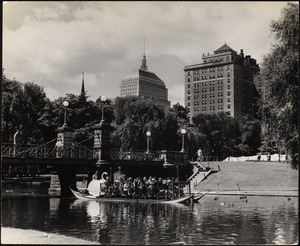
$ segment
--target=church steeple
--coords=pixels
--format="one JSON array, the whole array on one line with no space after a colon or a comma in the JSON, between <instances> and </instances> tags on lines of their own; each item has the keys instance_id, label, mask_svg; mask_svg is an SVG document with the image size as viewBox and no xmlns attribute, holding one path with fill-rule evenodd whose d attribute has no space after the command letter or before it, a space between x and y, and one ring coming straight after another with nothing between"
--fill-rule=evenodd
<instances>
[{"instance_id":1,"label":"church steeple","mask_svg":"<svg viewBox=\"0 0 300 246\"><path fill-rule=\"evenodd\" d=\"M80 96L83 97L87 96L86 95L84 84L84 73L82 73L82 83L81 92Z\"/></svg>"},{"instance_id":2,"label":"church steeple","mask_svg":"<svg viewBox=\"0 0 300 246\"><path fill-rule=\"evenodd\" d=\"M144 52L142 62L142 66L139 68L143 70L148 70L146 63L145 47L145 36L144 39Z\"/></svg>"}]
</instances>

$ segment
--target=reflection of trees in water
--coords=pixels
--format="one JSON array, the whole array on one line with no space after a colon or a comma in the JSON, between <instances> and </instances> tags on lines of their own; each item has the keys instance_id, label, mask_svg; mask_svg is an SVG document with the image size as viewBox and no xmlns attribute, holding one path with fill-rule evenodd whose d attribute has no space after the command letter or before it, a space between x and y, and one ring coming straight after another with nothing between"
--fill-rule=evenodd
<instances>
[{"instance_id":1,"label":"reflection of trees in water","mask_svg":"<svg viewBox=\"0 0 300 246\"><path fill-rule=\"evenodd\" d=\"M265 229L268 233L267 238L268 236L268 241L277 244L292 244L299 241L298 234L299 229L298 226L298 222L294 219L298 217L298 211L295 205L291 206L292 201L287 201L277 206L273 206L269 208L269 214L265 224ZM285 197L280 199L286 199Z\"/></svg>"},{"instance_id":2,"label":"reflection of trees in water","mask_svg":"<svg viewBox=\"0 0 300 246\"><path fill-rule=\"evenodd\" d=\"M88 214L91 216L96 217L96 210L98 210L98 216L99 220L95 222L96 227L99 234L98 241L103 244L120 244L126 242L146 243L158 242L162 239L166 239L168 237L170 241L174 241L178 232L184 233L176 228L181 226L180 218L181 210L188 209L189 208L185 206L154 204L138 203L111 203L107 202L103 203L99 202L97 207L95 204L91 205L87 208Z\"/></svg>"},{"instance_id":3,"label":"reflection of trees in water","mask_svg":"<svg viewBox=\"0 0 300 246\"><path fill-rule=\"evenodd\" d=\"M34 199L26 197L22 197L22 199L16 198L7 198L9 199L4 198L1 203L1 211L2 209L1 218L1 225L9 227L24 228L24 229L31 228L39 230L43 230L47 229L47 225L44 223L45 219L48 219L49 215L49 200L44 198L38 198Z\"/></svg>"}]
</instances>

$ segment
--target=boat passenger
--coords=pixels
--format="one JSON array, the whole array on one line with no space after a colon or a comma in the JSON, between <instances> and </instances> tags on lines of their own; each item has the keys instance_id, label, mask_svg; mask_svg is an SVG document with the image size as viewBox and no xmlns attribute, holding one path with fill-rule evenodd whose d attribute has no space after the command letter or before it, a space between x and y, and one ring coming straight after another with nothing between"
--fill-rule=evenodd
<instances>
[{"instance_id":1,"label":"boat passenger","mask_svg":"<svg viewBox=\"0 0 300 246\"><path fill-rule=\"evenodd\" d=\"M99 174L97 170L94 175L93 174L92 179L98 180L99 178Z\"/></svg>"}]
</instances>

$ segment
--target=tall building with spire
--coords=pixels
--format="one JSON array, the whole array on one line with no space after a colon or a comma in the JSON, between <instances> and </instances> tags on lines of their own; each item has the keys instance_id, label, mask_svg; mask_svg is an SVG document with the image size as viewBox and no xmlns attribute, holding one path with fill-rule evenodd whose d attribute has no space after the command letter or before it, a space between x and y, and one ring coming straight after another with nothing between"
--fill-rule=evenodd
<instances>
[{"instance_id":1,"label":"tall building with spire","mask_svg":"<svg viewBox=\"0 0 300 246\"><path fill-rule=\"evenodd\" d=\"M86 97L86 93L84 85L84 71L82 74L82 83L80 97L85 99Z\"/></svg>"},{"instance_id":2,"label":"tall building with spire","mask_svg":"<svg viewBox=\"0 0 300 246\"><path fill-rule=\"evenodd\" d=\"M124 77L121 82L121 86L120 95L121 97L132 96L136 96L151 97L157 100L161 105L166 106L170 106L170 101L168 101L168 90L166 87L164 82L154 73L148 70L146 62L146 56L144 51L142 60L142 64L139 69L135 70L131 73Z\"/></svg>"},{"instance_id":3,"label":"tall building with spire","mask_svg":"<svg viewBox=\"0 0 300 246\"><path fill-rule=\"evenodd\" d=\"M225 43L225 44L211 54L203 55L202 58L202 63L190 65L184 67L185 77L185 104L189 111L189 118L192 119L192 117L200 113L205 114L224 112L235 118L240 118L248 114L254 116L255 114L255 86L259 71L259 66L253 58L249 55L244 56L242 48L239 54Z\"/></svg>"}]
</instances>

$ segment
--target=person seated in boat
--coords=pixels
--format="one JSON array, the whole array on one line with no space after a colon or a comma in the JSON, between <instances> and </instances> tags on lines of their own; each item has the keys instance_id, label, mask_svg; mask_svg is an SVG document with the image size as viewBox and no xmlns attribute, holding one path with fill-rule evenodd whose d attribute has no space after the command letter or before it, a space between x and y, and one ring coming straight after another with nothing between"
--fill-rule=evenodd
<instances>
[{"instance_id":1,"label":"person seated in boat","mask_svg":"<svg viewBox=\"0 0 300 246\"><path fill-rule=\"evenodd\" d=\"M111 190L110 197L118 197L119 189L119 183L116 179L113 184L111 186Z\"/></svg>"},{"instance_id":2,"label":"person seated in boat","mask_svg":"<svg viewBox=\"0 0 300 246\"><path fill-rule=\"evenodd\" d=\"M122 196L124 188L125 181L123 177L121 175L119 179L119 184L118 189L119 187L118 192L119 196Z\"/></svg>"},{"instance_id":3,"label":"person seated in boat","mask_svg":"<svg viewBox=\"0 0 300 246\"><path fill-rule=\"evenodd\" d=\"M132 179L130 176L124 183L122 195L122 197L130 197L131 195L132 183Z\"/></svg>"},{"instance_id":4,"label":"person seated in boat","mask_svg":"<svg viewBox=\"0 0 300 246\"><path fill-rule=\"evenodd\" d=\"M157 182L156 178L152 178L150 181L149 192L151 198L156 198L157 196L156 197L158 189L157 188Z\"/></svg>"},{"instance_id":5,"label":"person seated in boat","mask_svg":"<svg viewBox=\"0 0 300 246\"><path fill-rule=\"evenodd\" d=\"M134 198L139 197L139 188L141 181L139 177L138 177L134 179L133 184L133 196Z\"/></svg>"},{"instance_id":6,"label":"person seated in boat","mask_svg":"<svg viewBox=\"0 0 300 246\"><path fill-rule=\"evenodd\" d=\"M142 198L146 198L147 196L147 183L146 185L147 181L147 178L145 177L144 176L140 183L139 188L139 192L140 196L138 197Z\"/></svg>"},{"instance_id":7,"label":"person seated in boat","mask_svg":"<svg viewBox=\"0 0 300 246\"><path fill-rule=\"evenodd\" d=\"M163 179L162 182L164 193L164 199L167 199L167 194L168 188L167 183L167 179Z\"/></svg>"},{"instance_id":8,"label":"person seated in boat","mask_svg":"<svg viewBox=\"0 0 300 246\"><path fill-rule=\"evenodd\" d=\"M110 196L110 195L112 192L112 188L110 180L110 178L108 175L106 178L105 176L105 181L104 186L106 190L105 191L105 196Z\"/></svg>"},{"instance_id":9,"label":"person seated in boat","mask_svg":"<svg viewBox=\"0 0 300 246\"><path fill-rule=\"evenodd\" d=\"M92 179L98 180L99 178L99 174L97 170L94 175L93 174Z\"/></svg>"},{"instance_id":10,"label":"person seated in boat","mask_svg":"<svg viewBox=\"0 0 300 246\"><path fill-rule=\"evenodd\" d=\"M157 193L157 198L164 198L165 196L165 192L164 188L163 179L160 177L159 176L157 183L158 192Z\"/></svg>"}]
</instances>

